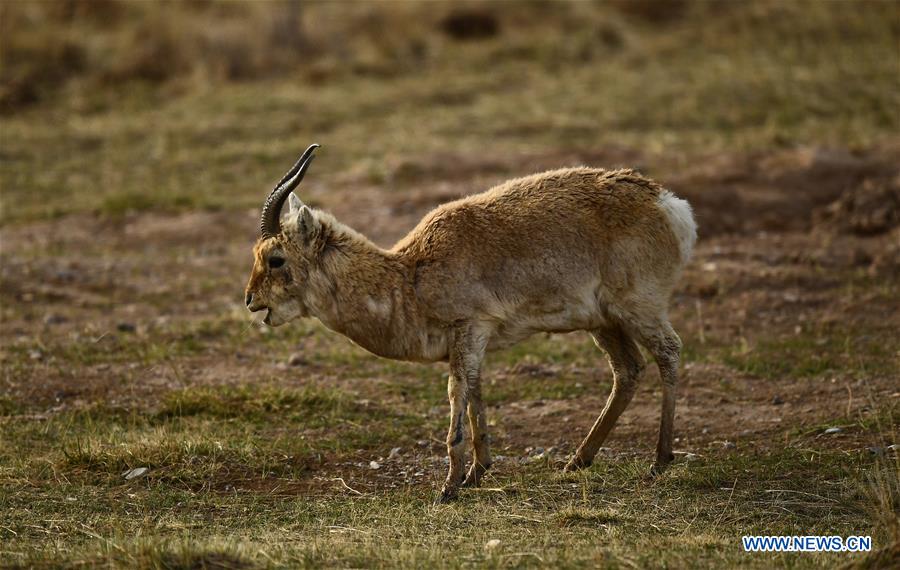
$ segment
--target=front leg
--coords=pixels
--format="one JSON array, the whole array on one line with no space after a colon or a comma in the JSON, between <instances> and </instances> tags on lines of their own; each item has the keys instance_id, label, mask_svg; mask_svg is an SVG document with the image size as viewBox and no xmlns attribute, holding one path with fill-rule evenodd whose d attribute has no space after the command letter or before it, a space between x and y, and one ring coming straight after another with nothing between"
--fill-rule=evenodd
<instances>
[{"instance_id":1,"label":"front leg","mask_svg":"<svg viewBox=\"0 0 900 570\"><path fill-rule=\"evenodd\" d=\"M491 458L485 408L481 395L480 375L469 380L468 405L467 409L473 447L473 459L472 464L462 485L464 487L476 487L480 485L482 477L491 466Z\"/></svg>"},{"instance_id":2,"label":"front leg","mask_svg":"<svg viewBox=\"0 0 900 570\"><path fill-rule=\"evenodd\" d=\"M451 372L448 384L448 395L450 402L450 427L448 431L447 444L449 459L449 471L440 496L437 501L442 503L456 498L464 473L464 457L466 445L466 425L465 416L469 403L470 388L474 386L478 405L481 406L479 380L480 369L487 343L488 333L470 324L463 324L453 330L449 356ZM475 462L485 459L486 455L476 456ZM483 422L483 409L481 415Z\"/></svg>"},{"instance_id":3,"label":"front leg","mask_svg":"<svg viewBox=\"0 0 900 570\"><path fill-rule=\"evenodd\" d=\"M449 471L440 496L437 502L443 503L456 498L458 494L458 490L463 478L465 455L466 439L465 434L466 428L464 416L467 404L467 388L465 378L460 379L456 374L451 373L448 383L448 395L450 403L450 425L446 440L449 459Z\"/></svg>"}]
</instances>

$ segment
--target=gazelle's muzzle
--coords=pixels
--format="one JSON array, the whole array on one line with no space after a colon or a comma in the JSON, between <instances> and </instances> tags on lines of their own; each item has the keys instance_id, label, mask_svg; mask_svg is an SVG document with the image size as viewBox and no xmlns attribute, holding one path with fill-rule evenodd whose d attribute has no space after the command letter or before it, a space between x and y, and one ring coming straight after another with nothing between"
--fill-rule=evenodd
<instances>
[{"instance_id":1,"label":"gazelle's muzzle","mask_svg":"<svg viewBox=\"0 0 900 570\"><path fill-rule=\"evenodd\" d=\"M270 309L265 303L260 300L259 296L255 296L252 292L246 292L245 303L248 309L252 313L254 313L264 309Z\"/></svg>"}]
</instances>

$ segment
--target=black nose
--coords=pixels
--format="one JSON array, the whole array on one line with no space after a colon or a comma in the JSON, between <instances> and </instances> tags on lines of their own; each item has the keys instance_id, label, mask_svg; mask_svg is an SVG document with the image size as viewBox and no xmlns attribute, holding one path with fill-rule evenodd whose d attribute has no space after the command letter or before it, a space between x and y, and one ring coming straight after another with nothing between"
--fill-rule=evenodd
<instances>
[{"instance_id":1,"label":"black nose","mask_svg":"<svg viewBox=\"0 0 900 570\"><path fill-rule=\"evenodd\" d=\"M245 302L248 307L251 305L252 301L252 297L253 297L252 293L248 293L250 292L246 293Z\"/></svg>"}]
</instances>

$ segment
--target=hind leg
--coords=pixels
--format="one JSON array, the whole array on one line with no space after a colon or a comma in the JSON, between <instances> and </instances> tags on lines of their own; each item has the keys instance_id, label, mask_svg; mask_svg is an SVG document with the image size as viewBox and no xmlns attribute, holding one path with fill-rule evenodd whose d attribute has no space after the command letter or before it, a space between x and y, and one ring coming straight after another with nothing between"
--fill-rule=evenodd
<instances>
[{"instance_id":1,"label":"hind leg","mask_svg":"<svg viewBox=\"0 0 900 570\"><path fill-rule=\"evenodd\" d=\"M573 471L590 466L596 454L613 428L618 418L630 402L636 390L640 375L645 365L643 357L631 336L622 327L612 326L590 332L597 346L607 353L609 362L614 374L612 390L604 408L587 436L577 450L574 456L565 467L565 471Z\"/></svg>"},{"instance_id":2,"label":"hind leg","mask_svg":"<svg viewBox=\"0 0 900 570\"><path fill-rule=\"evenodd\" d=\"M678 377L678 369L682 344L679 337L672 327L667 318L663 317L652 324L637 328L636 333L639 340L650 352L656 361L659 370L662 387L662 399L659 436L657 447L656 459L651 469L651 474L656 475L662 472L674 458L672 451L674 435L674 423L676 392Z\"/></svg>"}]
</instances>

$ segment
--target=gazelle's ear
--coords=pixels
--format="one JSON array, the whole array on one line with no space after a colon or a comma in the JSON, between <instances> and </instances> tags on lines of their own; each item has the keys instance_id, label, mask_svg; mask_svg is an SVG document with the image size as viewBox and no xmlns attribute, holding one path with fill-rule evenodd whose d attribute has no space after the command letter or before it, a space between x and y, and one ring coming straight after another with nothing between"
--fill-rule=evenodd
<instances>
[{"instance_id":1,"label":"gazelle's ear","mask_svg":"<svg viewBox=\"0 0 900 570\"><path fill-rule=\"evenodd\" d=\"M297 226L298 234L304 242L308 242L315 238L319 231L320 227L320 223L311 209L305 205L301 205L299 209L299 214L297 217Z\"/></svg>"},{"instance_id":2,"label":"gazelle's ear","mask_svg":"<svg viewBox=\"0 0 900 570\"><path fill-rule=\"evenodd\" d=\"M292 191L289 195L289 213L293 214L294 213L300 210L303 205L302 201Z\"/></svg>"}]
</instances>

